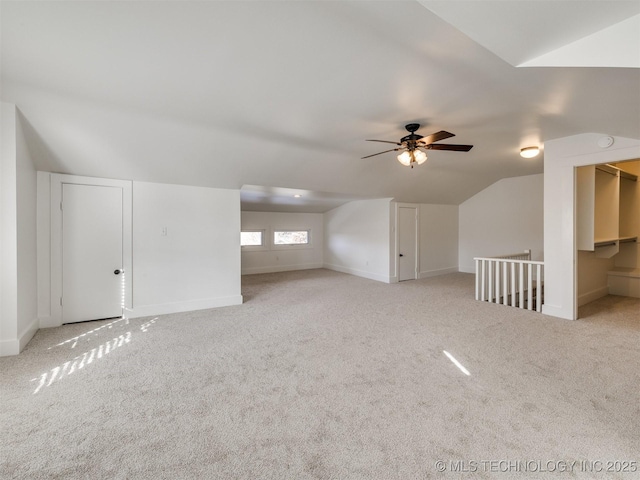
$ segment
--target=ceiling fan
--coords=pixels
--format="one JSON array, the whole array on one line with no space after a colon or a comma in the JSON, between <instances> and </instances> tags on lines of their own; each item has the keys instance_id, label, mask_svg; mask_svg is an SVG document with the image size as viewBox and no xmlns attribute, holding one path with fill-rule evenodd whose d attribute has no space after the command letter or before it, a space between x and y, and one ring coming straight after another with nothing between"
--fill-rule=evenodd
<instances>
[{"instance_id":1,"label":"ceiling fan","mask_svg":"<svg viewBox=\"0 0 640 480\"><path fill-rule=\"evenodd\" d=\"M427 160L427 153L423 150L443 150L468 152L474 145L437 144L436 142L455 136L454 134L444 131L440 131L425 137L415 133L420 128L420 124L414 123L409 123L405 127L409 134L401 138L399 142L380 140L366 140L369 141L395 144L399 147L363 157L362 159L368 158L393 151L401 151L397 158L401 165L413 167L416 162L419 166Z\"/></svg>"}]
</instances>

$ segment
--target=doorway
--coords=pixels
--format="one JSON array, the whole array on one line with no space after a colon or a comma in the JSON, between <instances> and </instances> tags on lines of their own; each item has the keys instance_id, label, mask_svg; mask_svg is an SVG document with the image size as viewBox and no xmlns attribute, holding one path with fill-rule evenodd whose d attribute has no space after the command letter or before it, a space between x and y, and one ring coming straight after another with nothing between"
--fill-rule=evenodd
<instances>
[{"instance_id":1,"label":"doorway","mask_svg":"<svg viewBox=\"0 0 640 480\"><path fill-rule=\"evenodd\" d=\"M417 247L418 243L417 235L418 229L418 210L416 206L398 206L398 281L412 280L417 279L418 269L418 251Z\"/></svg>"},{"instance_id":2,"label":"doorway","mask_svg":"<svg viewBox=\"0 0 640 480\"><path fill-rule=\"evenodd\" d=\"M62 323L70 323L122 316L123 302L122 295L124 278L122 241L123 237L122 187L73 184L63 184L61 208L62 214Z\"/></svg>"},{"instance_id":3,"label":"doorway","mask_svg":"<svg viewBox=\"0 0 640 480\"><path fill-rule=\"evenodd\" d=\"M128 181L38 172L39 212L39 235L38 239L39 269L39 314L41 327L55 327L68 323L125 316L133 310L132 225L132 182Z\"/></svg>"}]
</instances>

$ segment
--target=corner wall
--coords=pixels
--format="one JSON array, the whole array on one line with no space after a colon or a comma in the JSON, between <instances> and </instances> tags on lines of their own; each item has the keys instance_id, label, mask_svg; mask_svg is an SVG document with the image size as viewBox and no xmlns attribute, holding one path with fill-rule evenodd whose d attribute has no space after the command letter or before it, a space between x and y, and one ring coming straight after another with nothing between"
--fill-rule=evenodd
<instances>
[{"instance_id":1,"label":"corner wall","mask_svg":"<svg viewBox=\"0 0 640 480\"><path fill-rule=\"evenodd\" d=\"M419 214L420 265L418 278L426 278L458 271L459 216L459 207L455 205L420 204L418 208Z\"/></svg>"},{"instance_id":2,"label":"corner wall","mask_svg":"<svg viewBox=\"0 0 640 480\"><path fill-rule=\"evenodd\" d=\"M324 214L324 268L388 283L392 281L392 277L390 273L390 259L392 224L391 199L376 199L353 201L329 211Z\"/></svg>"},{"instance_id":3,"label":"corner wall","mask_svg":"<svg viewBox=\"0 0 640 480\"><path fill-rule=\"evenodd\" d=\"M544 237L543 233L544 217L543 210L544 174L533 175L501 179L459 205L459 234L458 259L460 272L475 273L474 257L486 257L521 252L531 248L532 260L542 260Z\"/></svg>"},{"instance_id":4,"label":"corner wall","mask_svg":"<svg viewBox=\"0 0 640 480\"><path fill-rule=\"evenodd\" d=\"M240 266L240 195L238 190L231 190L138 182L133 182L133 316L137 317L242 304Z\"/></svg>"},{"instance_id":5,"label":"corner wall","mask_svg":"<svg viewBox=\"0 0 640 480\"><path fill-rule=\"evenodd\" d=\"M640 158L640 140L613 136L614 142L610 148L602 148L598 146L598 140L607 134L588 133L545 142L544 175L544 233L545 271L545 300L542 313L566 319L576 319L578 314L577 303L577 274L575 172L575 167L603 163L609 163L632 159Z\"/></svg>"},{"instance_id":6,"label":"corner wall","mask_svg":"<svg viewBox=\"0 0 640 480\"><path fill-rule=\"evenodd\" d=\"M26 345L38 329L37 310L36 228L36 171L27 147L15 105L1 103L2 147L0 162L1 205L0 210L0 316L0 356L18 354Z\"/></svg>"}]
</instances>

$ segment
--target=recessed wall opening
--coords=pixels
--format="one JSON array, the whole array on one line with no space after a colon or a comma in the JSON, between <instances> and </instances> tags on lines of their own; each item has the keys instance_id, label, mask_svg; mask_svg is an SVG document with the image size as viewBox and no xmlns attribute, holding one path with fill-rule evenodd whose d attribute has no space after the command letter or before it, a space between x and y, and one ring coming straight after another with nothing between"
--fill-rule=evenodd
<instances>
[{"instance_id":1,"label":"recessed wall opening","mask_svg":"<svg viewBox=\"0 0 640 480\"><path fill-rule=\"evenodd\" d=\"M577 280L577 305L580 307L606 295L616 295L640 298L640 245L638 241L640 229L640 159L621 162L576 167L576 238Z\"/></svg>"}]
</instances>

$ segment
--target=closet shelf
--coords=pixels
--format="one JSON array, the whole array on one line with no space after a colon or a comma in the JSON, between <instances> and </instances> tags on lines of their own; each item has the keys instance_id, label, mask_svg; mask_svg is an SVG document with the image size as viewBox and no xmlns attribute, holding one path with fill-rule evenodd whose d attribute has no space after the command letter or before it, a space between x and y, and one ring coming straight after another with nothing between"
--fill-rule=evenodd
<instances>
[{"instance_id":1,"label":"closet shelf","mask_svg":"<svg viewBox=\"0 0 640 480\"><path fill-rule=\"evenodd\" d=\"M628 236L626 237L622 237L602 239L596 239L594 242L594 247L601 247L613 245L617 242L622 243L626 243L637 242L637 236Z\"/></svg>"}]
</instances>

